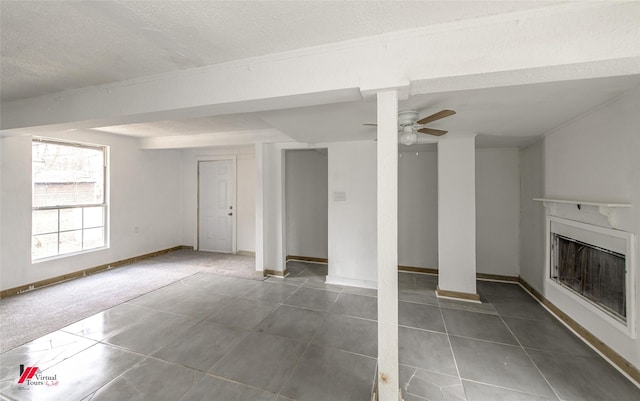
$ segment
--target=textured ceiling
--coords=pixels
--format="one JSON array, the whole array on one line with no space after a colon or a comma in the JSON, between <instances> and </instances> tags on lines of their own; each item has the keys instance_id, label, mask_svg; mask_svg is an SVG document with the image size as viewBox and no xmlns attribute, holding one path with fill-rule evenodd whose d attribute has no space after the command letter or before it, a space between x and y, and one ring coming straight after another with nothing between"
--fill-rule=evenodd
<instances>
[{"instance_id":1,"label":"textured ceiling","mask_svg":"<svg viewBox=\"0 0 640 401\"><path fill-rule=\"evenodd\" d=\"M559 2L525 1L261 1L4 1L0 1L1 60L1 95L3 101L32 97L44 94L218 63L407 29L481 17L555 4Z\"/></svg>"},{"instance_id":2,"label":"textured ceiling","mask_svg":"<svg viewBox=\"0 0 640 401\"><path fill-rule=\"evenodd\" d=\"M373 35L557 5L558 1L283 1L13 1L1 0L0 5L0 42L1 48L0 89L2 100L7 101L197 67L365 37ZM577 116L640 84L640 76L621 77L559 82L544 84L417 95L400 103L400 109L416 109L424 116L445 108L455 109L458 114L429 126L456 132L476 132L479 147L520 146ZM375 139L375 129L361 125L376 120L375 103L355 102L244 114L227 115L186 120L163 120L134 124L94 128L101 131L140 137L151 137L244 132L276 129L300 142L321 142Z\"/></svg>"}]
</instances>

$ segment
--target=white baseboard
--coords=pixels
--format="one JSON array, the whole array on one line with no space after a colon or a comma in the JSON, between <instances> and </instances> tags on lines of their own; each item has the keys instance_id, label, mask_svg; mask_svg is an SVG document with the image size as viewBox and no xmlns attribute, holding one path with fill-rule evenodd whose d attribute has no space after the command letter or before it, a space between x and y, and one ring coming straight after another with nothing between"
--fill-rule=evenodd
<instances>
[{"instance_id":1,"label":"white baseboard","mask_svg":"<svg viewBox=\"0 0 640 401\"><path fill-rule=\"evenodd\" d=\"M332 275L327 275L325 282L328 284L356 287L364 288L377 289L377 281L356 279L348 278Z\"/></svg>"}]
</instances>

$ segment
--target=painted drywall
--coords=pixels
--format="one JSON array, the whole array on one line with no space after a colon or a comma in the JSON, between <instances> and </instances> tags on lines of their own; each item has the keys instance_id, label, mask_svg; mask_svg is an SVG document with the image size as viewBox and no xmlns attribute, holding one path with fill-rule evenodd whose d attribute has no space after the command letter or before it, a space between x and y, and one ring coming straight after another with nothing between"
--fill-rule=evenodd
<instances>
[{"instance_id":1,"label":"painted drywall","mask_svg":"<svg viewBox=\"0 0 640 401\"><path fill-rule=\"evenodd\" d=\"M338 284L375 287L377 281L376 232L376 143L372 141L359 141L355 142L337 142L328 144L328 235L329 272L327 282Z\"/></svg>"},{"instance_id":2,"label":"painted drywall","mask_svg":"<svg viewBox=\"0 0 640 401\"><path fill-rule=\"evenodd\" d=\"M517 276L519 272L518 248L519 226L519 197L518 152L514 149L479 149L475 151L476 159L476 234L477 272L500 275ZM438 183L438 153L434 151L402 152L399 159L399 211L398 215L399 241L399 265L426 268L438 268Z\"/></svg>"},{"instance_id":3,"label":"painted drywall","mask_svg":"<svg viewBox=\"0 0 640 401\"><path fill-rule=\"evenodd\" d=\"M6 289L54 276L56 274L38 274L31 262L31 137L25 136L0 138L2 145L2 167L0 171L2 178L2 191L0 195L2 199L2 223L1 227L3 240L0 244L0 289ZM39 277L34 280L30 277Z\"/></svg>"},{"instance_id":4,"label":"painted drywall","mask_svg":"<svg viewBox=\"0 0 640 401\"><path fill-rule=\"evenodd\" d=\"M265 144L263 150L262 183L263 181L262 208L263 228L262 239L263 247L262 264L265 270L284 271L285 267L284 243L283 236L284 213L283 204L283 174L284 156L282 148L277 144Z\"/></svg>"},{"instance_id":5,"label":"painted drywall","mask_svg":"<svg viewBox=\"0 0 640 401\"><path fill-rule=\"evenodd\" d=\"M255 255L256 271L258 275L264 275L264 247L265 243L264 214L264 195L265 191L264 187L265 175L265 144L263 143L257 143L254 145L255 157L255 241Z\"/></svg>"},{"instance_id":6,"label":"painted drywall","mask_svg":"<svg viewBox=\"0 0 640 401\"><path fill-rule=\"evenodd\" d=\"M182 228L181 235L183 245L197 246L197 192L198 188L197 173L197 165L198 161L218 159L228 157L234 158L236 162L236 251L255 252L255 185L256 176L254 147L235 147L233 148L215 148L187 149L181 151L181 213Z\"/></svg>"},{"instance_id":7,"label":"painted drywall","mask_svg":"<svg viewBox=\"0 0 640 401\"><path fill-rule=\"evenodd\" d=\"M517 277L519 272L519 258L518 253L519 239L519 190L518 153L517 149L478 149L476 155L476 271L480 273Z\"/></svg>"},{"instance_id":8,"label":"painted drywall","mask_svg":"<svg viewBox=\"0 0 640 401\"><path fill-rule=\"evenodd\" d=\"M518 276L518 176L517 151L513 149L476 150L476 188L478 192L477 216L486 215L488 219L478 218L477 236L483 238L477 243L478 271L485 273ZM367 220L362 214L375 213L375 177L362 168L362 163L353 164L353 160L360 160L366 142L329 143L328 171L333 173L333 189L328 189L329 213L335 212L333 221L336 238L329 235L327 249L333 244L338 261L330 260L330 276L336 262L341 271L340 277L352 280L374 280L375 273L352 261L358 258L344 249L352 245L357 253L370 248L375 249L375 224ZM406 266L438 268L437 185L437 151L424 151L419 152L402 152L399 158L399 211L398 215L399 243L399 264ZM283 146L265 144L270 173L265 179L268 183L266 195L273 202L266 217L268 234L264 239L269 243L272 265L280 265L275 255L282 245L274 237L279 231L275 228L280 218L275 215L281 206L276 206L278 192L275 185L279 175L276 165L282 156L278 153ZM347 188L354 188L355 194L363 194L363 208L351 206L356 212L354 216L350 214L348 205L353 205L354 199ZM372 234L361 236L357 227L363 224L372 228ZM334 201L334 192L345 192L346 201ZM375 169L375 148L370 159L365 158L363 163L370 162L369 168ZM319 153L315 150L289 151L293 154ZM286 242L287 250L292 239L288 228ZM313 218L321 219L322 212L320 207ZM346 235L357 229L359 234ZM370 214L370 218L375 220L375 214ZM287 219L287 225L292 224L291 219ZM303 246L313 247L312 243Z\"/></svg>"},{"instance_id":9,"label":"painted drywall","mask_svg":"<svg viewBox=\"0 0 640 401\"><path fill-rule=\"evenodd\" d=\"M236 189L237 193L236 203L237 211L237 247L238 251L255 252L255 204L256 174L255 159L254 155L238 155L237 160L237 185Z\"/></svg>"},{"instance_id":10,"label":"painted drywall","mask_svg":"<svg viewBox=\"0 0 640 401\"><path fill-rule=\"evenodd\" d=\"M7 165L5 168L5 156L3 152L3 147L4 141L0 137L0 194L3 193L3 180L4 172L9 169ZM2 241L4 228L3 219L3 214L4 210L2 206L3 204L3 198L4 197L0 196L0 244L3 244L3 239ZM2 255L0 255L0 267L2 264ZM1 245L0 248L1 251Z\"/></svg>"},{"instance_id":11,"label":"painted drywall","mask_svg":"<svg viewBox=\"0 0 640 401\"><path fill-rule=\"evenodd\" d=\"M637 237L640 233L640 150L640 137L637 131L640 126L640 89L636 88L626 94L560 127L546 136L544 142L544 164L543 168L545 192L545 197L589 201L622 202L631 204L632 208L619 210L618 229L632 233L636 236L634 272L636 277L634 285L636 292L640 285L640 274ZM575 301L557 288L545 282L543 295L601 340L640 369L640 338L633 339L607 322L596 314ZM527 274L545 274L545 265L539 264L535 273L532 267L527 269ZM582 220L582 215L588 213L587 207L577 211L572 209L574 219ZM640 297L636 297L636 313L640 312ZM545 255L544 242L536 252ZM534 181L537 176L529 173L529 180ZM636 332L638 332L638 321L636 317Z\"/></svg>"},{"instance_id":12,"label":"painted drywall","mask_svg":"<svg viewBox=\"0 0 640 401\"><path fill-rule=\"evenodd\" d=\"M321 258L328 258L328 158L326 150L317 150L290 150L285 152L285 198L287 255L303 256Z\"/></svg>"},{"instance_id":13,"label":"painted drywall","mask_svg":"<svg viewBox=\"0 0 640 401\"><path fill-rule=\"evenodd\" d=\"M438 222L437 185L437 151L418 152L400 152L398 166L398 265L425 268L438 268L438 237L437 226Z\"/></svg>"},{"instance_id":14,"label":"painted drywall","mask_svg":"<svg viewBox=\"0 0 640 401\"><path fill-rule=\"evenodd\" d=\"M285 151L293 149L309 149L309 144L293 142L286 143L256 144L256 186L262 189L261 194L256 196L256 270L263 270L284 271L286 246L285 229Z\"/></svg>"},{"instance_id":15,"label":"painted drywall","mask_svg":"<svg viewBox=\"0 0 640 401\"><path fill-rule=\"evenodd\" d=\"M122 136L88 132L77 131L49 137L89 143L108 145L110 158L109 215L110 247L106 249L31 264L31 136L6 137L1 139L2 143L2 233L0 276L0 289L7 289L57 276L180 245L180 222L179 218L180 200L180 154L176 151L142 151L138 149L136 140Z\"/></svg>"},{"instance_id":16,"label":"painted drywall","mask_svg":"<svg viewBox=\"0 0 640 401\"><path fill-rule=\"evenodd\" d=\"M476 294L476 220L475 139L472 135L468 137L447 137L438 141L438 265L439 269L438 282L439 289L472 294Z\"/></svg>"},{"instance_id":17,"label":"painted drywall","mask_svg":"<svg viewBox=\"0 0 640 401\"><path fill-rule=\"evenodd\" d=\"M544 141L542 140L519 150L520 202L519 264L520 270L519 275L528 283L542 294L545 274L544 270L545 258L545 212L543 204L532 199L544 197Z\"/></svg>"}]
</instances>

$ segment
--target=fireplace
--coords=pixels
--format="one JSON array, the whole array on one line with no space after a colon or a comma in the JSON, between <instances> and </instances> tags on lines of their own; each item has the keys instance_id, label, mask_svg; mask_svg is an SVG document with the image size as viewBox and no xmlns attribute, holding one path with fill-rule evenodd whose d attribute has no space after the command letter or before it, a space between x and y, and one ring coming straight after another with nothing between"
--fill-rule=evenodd
<instances>
[{"instance_id":1,"label":"fireplace","mask_svg":"<svg viewBox=\"0 0 640 401\"><path fill-rule=\"evenodd\" d=\"M635 334L634 308L635 296L633 292L633 234L616 229L579 222L554 216L548 216L548 266L547 281L558 291L555 300L566 310L577 316L584 315L579 309L591 313L634 338Z\"/></svg>"},{"instance_id":2,"label":"fireplace","mask_svg":"<svg viewBox=\"0 0 640 401\"><path fill-rule=\"evenodd\" d=\"M626 259L625 255L580 241L576 239L553 233L551 238L552 258L551 278L615 317L625 322L627 317L626 308Z\"/></svg>"}]
</instances>

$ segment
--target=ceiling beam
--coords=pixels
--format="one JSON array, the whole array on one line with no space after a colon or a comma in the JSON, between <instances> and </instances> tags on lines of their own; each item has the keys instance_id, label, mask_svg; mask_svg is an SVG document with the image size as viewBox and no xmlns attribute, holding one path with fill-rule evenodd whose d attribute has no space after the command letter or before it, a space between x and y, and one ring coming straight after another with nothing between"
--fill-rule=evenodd
<instances>
[{"instance_id":1,"label":"ceiling beam","mask_svg":"<svg viewBox=\"0 0 640 401\"><path fill-rule=\"evenodd\" d=\"M257 143L270 143L293 142L293 139L286 135L275 129L217 133L153 137L139 138L139 147L142 149L173 149L194 148L218 146L242 146L253 145Z\"/></svg>"}]
</instances>

